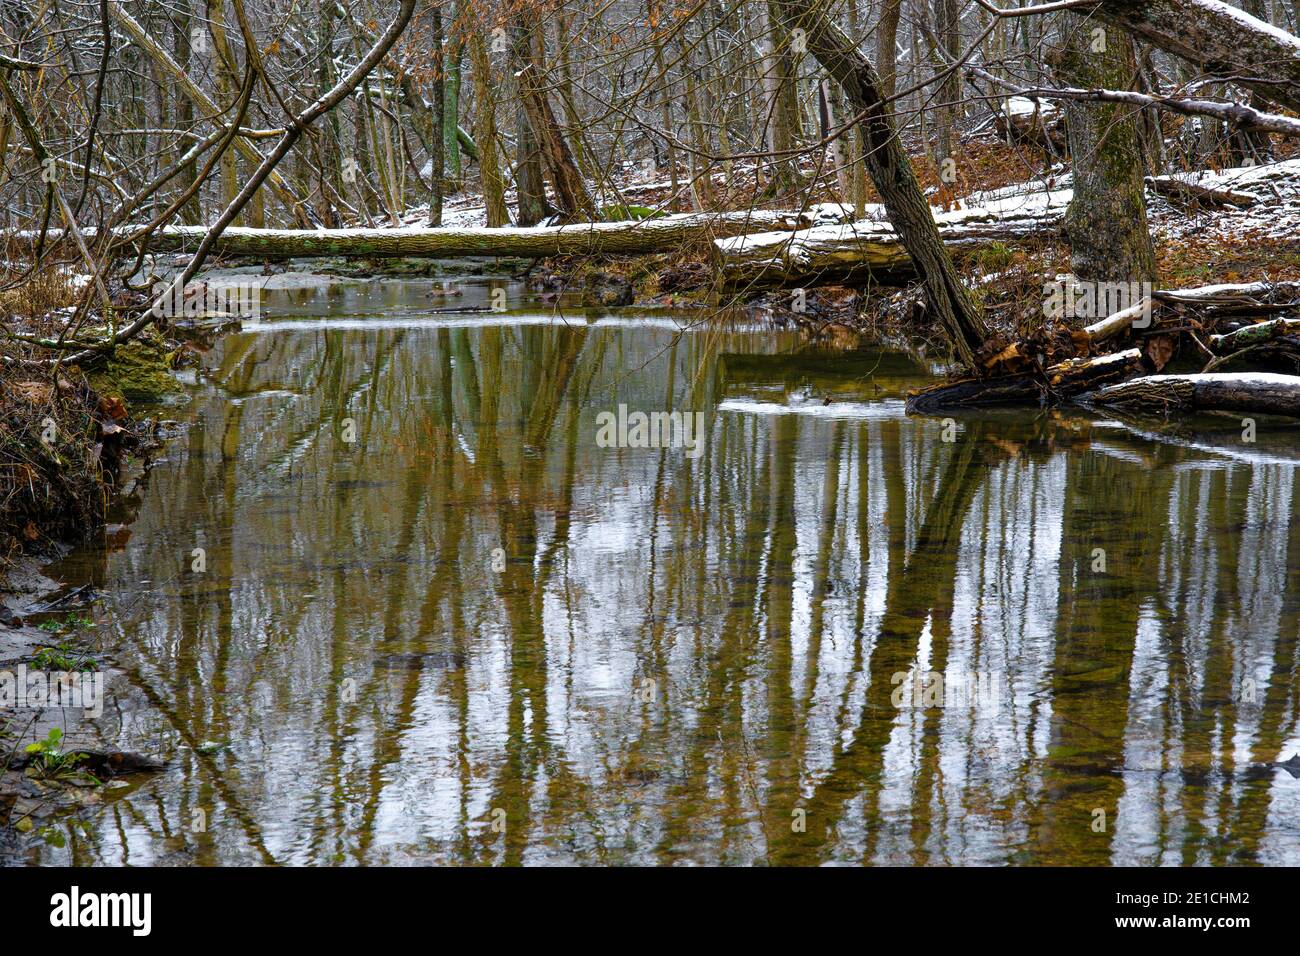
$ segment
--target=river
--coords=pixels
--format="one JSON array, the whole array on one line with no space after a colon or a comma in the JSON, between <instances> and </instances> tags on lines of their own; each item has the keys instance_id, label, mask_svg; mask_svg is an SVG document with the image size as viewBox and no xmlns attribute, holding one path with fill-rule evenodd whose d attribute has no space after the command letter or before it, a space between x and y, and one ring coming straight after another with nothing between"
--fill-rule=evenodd
<instances>
[{"instance_id":1,"label":"river","mask_svg":"<svg viewBox=\"0 0 1300 956\"><path fill-rule=\"evenodd\" d=\"M1237 419L1121 420L1074 411L908 418L901 395L928 372L899 352L810 349L796 333L703 321L688 312L558 313L511 281L469 278L444 297L426 279L344 284L267 294L262 320L220 340L176 416L188 426L114 509L115 527L50 570L59 579L102 587L97 634L147 706L108 709L103 731L124 746L170 758L169 771L137 780L29 855L32 862L86 864L1300 864L1300 780L1269 764L1300 750L1296 675L1300 612L1300 531L1294 434L1263 424L1249 443ZM607 447L597 423L622 412L701 412L703 439L697 447ZM484 307L493 287L507 290L510 312L454 315L430 310Z\"/></svg>"}]
</instances>

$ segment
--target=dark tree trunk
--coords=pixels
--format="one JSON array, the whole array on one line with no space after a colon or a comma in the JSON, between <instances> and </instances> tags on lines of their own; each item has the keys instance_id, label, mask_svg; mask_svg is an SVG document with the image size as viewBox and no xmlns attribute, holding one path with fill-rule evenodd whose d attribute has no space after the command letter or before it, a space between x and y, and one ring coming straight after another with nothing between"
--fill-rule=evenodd
<instances>
[{"instance_id":1,"label":"dark tree trunk","mask_svg":"<svg viewBox=\"0 0 1300 956\"><path fill-rule=\"evenodd\" d=\"M1067 100L1065 104L1075 191L1065 218L1064 231L1071 247L1071 263L1074 273L1084 281L1151 282L1155 277L1155 259L1146 217L1142 151L1136 113L1128 106ZM1133 40L1117 29L1101 30L1094 21L1069 12L1060 21L1066 35L1065 46L1052 57L1065 85L1087 88L1130 89L1137 72Z\"/></svg>"},{"instance_id":2,"label":"dark tree trunk","mask_svg":"<svg viewBox=\"0 0 1300 956\"><path fill-rule=\"evenodd\" d=\"M808 50L846 91L853 113L865 114L861 127L864 134L867 167L893 225L908 252L926 292L927 302L948 336L961 363L976 369L976 355L988 336L981 312L965 289L948 252L942 242L930 208L895 129L882 92L881 80L871 63L824 13L817 0L780 0L773 4L790 27L801 27L806 33Z\"/></svg>"},{"instance_id":3,"label":"dark tree trunk","mask_svg":"<svg viewBox=\"0 0 1300 956\"><path fill-rule=\"evenodd\" d=\"M523 105L517 110L516 131L516 163L517 225L522 226L534 226L554 211L546 198L542 162L542 152L537 134ZM523 24L516 24L512 32L512 54L516 62L527 62L531 56L531 33ZM519 77L518 82L521 105L525 97L523 93L526 79Z\"/></svg>"},{"instance_id":4,"label":"dark tree trunk","mask_svg":"<svg viewBox=\"0 0 1300 956\"><path fill-rule=\"evenodd\" d=\"M431 188L429 226L441 227L444 195L445 153L445 142L439 127L430 138L429 147L431 170ZM439 120L444 116L445 86L444 63L442 52L443 44L443 27L440 7L435 3L431 7L432 49L431 56L435 65L435 73L433 82L431 115Z\"/></svg>"},{"instance_id":5,"label":"dark tree trunk","mask_svg":"<svg viewBox=\"0 0 1300 956\"><path fill-rule=\"evenodd\" d=\"M514 46L516 59L521 103L537 149L546 164L557 199L570 220L593 220L597 218L595 207L547 98L542 69L541 42L541 26L534 16L523 30L523 36Z\"/></svg>"}]
</instances>

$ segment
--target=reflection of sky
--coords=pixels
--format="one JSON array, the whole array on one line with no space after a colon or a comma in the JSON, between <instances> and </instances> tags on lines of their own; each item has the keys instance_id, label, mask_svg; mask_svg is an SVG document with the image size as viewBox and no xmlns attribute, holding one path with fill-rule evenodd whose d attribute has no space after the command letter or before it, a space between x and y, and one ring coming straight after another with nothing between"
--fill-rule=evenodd
<instances>
[{"instance_id":1,"label":"reflection of sky","mask_svg":"<svg viewBox=\"0 0 1300 956\"><path fill-rule=\"evenodd\" d=\"M1061 741L1092 748L1081 778L1117 781L1102 860L1140 864L1208 858L1192 833L1273 861L1300 863L1290 778L1259 789L1219 769L1288 756L1297 743L1290 710L1223 706L1227 685L1253 673L1261 688L1290 686L1298 619L1288 584L1292 471L1110 427L1091 445L1033 416L961 420L956 443L940 442L938 421L903 416L897 374L854 383L714 380L712 355L789 348L793 336L706 332L676 339L666 326L586 325L550 429L542 467L531 471L519 440L529 392L543 397L563 338L552 325L435 326L294 322L226 339L189 413L196 423L150 474L128 548L107 558L111 623L124 660L165 709L128 712L122 732L140 748L175 754L177 768L112 805L79 862L417 862L524 861L1073 862L1098 851L1072 828L1076 807L1050 803L1072 778ZM996 712L880 708L872 664L901 652L905 667L997 675L1004 698ZM678 407L710 409L707 453L595 447L594 414L604 408L662 409L671 372ZM1136 537L1157 550L1156 576L1135 585L1134 621L1090 645L1095 584L1077 577L1095 545L1120 560ZM1075 532L1082 488L1114 487L1104 507L1129 517ZM1060 676L1065 665L1106 682L1119 708L1098 712ZM497 472L483 440L494 431L472 414L471 369L482 401L498 401ZM949 501L960 501L951 538L932 554L918 551ZM787 834L792 805L807 805L821 844L800 844ZM181 556L198 542L209 549L209 576L185 577ZM207 839L185 834L185 816L196 804L214 807ZM494 391L483 358L486 335L499 335L503 362ZM231 755L200 760L190 749L205 739L229 740ZM489 571L491 551L504 543L517 562L505 576ZM344 676L358 681L358 703L340 706L335 687ZM347 449L336 439L341 418L354 417L359 441ZM489 830L495 807L507 809L507 836ZM124 598L142 578L154 581L138 601ZM570 399L582 405L575 432L569 429ZM1184 784L1180 767L1208 771ZM449 390L455 422L439 410Z\"/></svg>"}]
</instances>

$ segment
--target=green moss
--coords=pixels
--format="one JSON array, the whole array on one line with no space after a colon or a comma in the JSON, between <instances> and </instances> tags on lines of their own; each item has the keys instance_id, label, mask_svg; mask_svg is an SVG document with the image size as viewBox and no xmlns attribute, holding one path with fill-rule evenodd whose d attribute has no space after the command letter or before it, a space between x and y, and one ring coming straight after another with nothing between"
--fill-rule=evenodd
<instances>
[{"instance_id":1,"label":"green moss","mask_svg":"<svg viewBox=\"0 0 1300 956\"><path fill-rule=\"evenodd\" d=\"M112 358L102 367L89 371L88 378L92 388L102 395L131 401L156 402L181 393L183 389L170 372L169 356L164 347L155 340L141 338L117 347Z\"/></svg>"},{"instance_id":2,"label":"green moss","mask_svg":"<svg viewBox=\"0 0 1300 956\"><path fill-rule=\"evenodd\" d=\"M608 221L619 221L653 219L665 218L667 214L649 207L636 205L625 205L617 204L602 207L601 212L602 218Z\"/></svg>"},{"instance_id":3,"label":"green moss","mask_svg":"<svg viewBox=\"0 0 1300 956\"><path fill-rule=\"evenodd\" d=\"M1008 268L1014 260L1014 251L1002 242L995 241L980 249L973 255L976 262L986 273L1000 272Z\"/></svg>"}]
</instances>

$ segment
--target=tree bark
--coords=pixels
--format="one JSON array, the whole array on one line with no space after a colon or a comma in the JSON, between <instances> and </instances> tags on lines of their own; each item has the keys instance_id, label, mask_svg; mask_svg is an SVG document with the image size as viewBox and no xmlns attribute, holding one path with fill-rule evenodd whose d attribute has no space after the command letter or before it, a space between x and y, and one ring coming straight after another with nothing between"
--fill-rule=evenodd
<instances>
[{"instance_id":1,"label":"tree bark","mask_svg":"<svg viewBox=\"0 0 1300 956\"><path fill-rule=\"evenodd\" d=\"M1074 196L1066 215L1064 231L1071 247L1071 267L1082 281L1152 282L1155 278L1155 257L1147 222L1143 182L1143 161L1137 121L1133 111L1119 104L1085 104L1076 100L1065 100L1073 178ZM1056 54L1056 68L1073 86L1127 89L1137 73L1132 39L1114 28L1095 33L1091 22L1071 13L1061 19L1066 35L1065 47Z\"/></svg>"},{"instance_id":2,"label":"tree bark","mask_svg":"<svg viewBox=\"0 0 1300 956\"><path fill-rule=\"evenodd\" d=\"M1132 35L1214 73L1233 78L1265 99L1300 111L1300 40L1224 2L1200 0L1103 0L1094 7L1079 8L1081 12L1127 31Z\"/></svg>"},{"instance_id":3,"label":"tree bark","mask_svg":"<svg viewBox=\"0 0 1300 956\"><path fill-rule=\"evenodd\" d=\"M541 66L540 41L540 24L531 16L521 39L514 47L517 62L520 97L527 121L547 166L557 198L570 220L595 221L598 217L594 202L589 194L546 96Z\"/></svg>"},{"instance_id":4,"label":"tree bark","mask_svg":"<svg viewBox=\"0 0 1300 956\"><path fill-rule=\"evenodd\" d=\"M1300 377L1261 372L1178 375L1153 375L1106 387L1084 395L1080 399L1092 405L1138 407L1148 411L1223 411L1274 414L1300 418Z\"/></svg>"},{"instance_id":5,"label":"tree bark","mask_svg":"<svg viewBox=\"0 0 1300 956\"><path fill-rule=\"evenodd\" d=\"M778 0L774 4L788 24L805 30L809 51L844 88L854 112L866 115L862 121L867 145L867 168L887 210L891 222L911 257L926 294L927 301L947 335L961 364L975 369L976 355L989 335L980 310L966 290L939 235L931 210L896 132L882 92L881 81L871 63L826 16L815 0Z\"/></svg>"},{"instance_id":6,"label":"tree bark","mask_svg":"<svg viewBox=\"0 0 1300 956\"><path fill-rule=\"evenodd\" d=\"M509 216L504 196L505 186L500 164L496 118L496 103L492 85L492 69L487 45L480 33L471 31L468 41L475 102L474 134L479 148L479 166L486 211L486 222L489 227L509 226Z\"/></svg>"},{"instance_id":7,"label":"tree bark","mask_svg":"<svg viewBox=\"0 0 1300 956\"><path fill-rule=\"evenodd\" d=\"M432 59L434 64L433 97L431 116L435 122L428 146L430 159L431 182L429 225L433 227L441 227L444 195L445 155L445 139L442 126L445 115L445 94L446 82L444 73L443 44L443 30L440 6L435 3L430 8Z\"/></svg>"}]
</instances>

